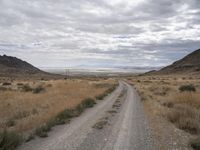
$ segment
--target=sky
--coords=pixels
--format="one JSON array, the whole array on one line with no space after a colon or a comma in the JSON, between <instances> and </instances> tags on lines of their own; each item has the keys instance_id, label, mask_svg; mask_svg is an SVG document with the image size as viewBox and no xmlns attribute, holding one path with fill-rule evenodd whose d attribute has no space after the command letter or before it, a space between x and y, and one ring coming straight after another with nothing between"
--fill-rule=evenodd
<instances>
[{"instance_id":1,"label":"sky","mask_svg":"<svg viewBox=\"0 0 200 150\"><path fill-rule=\"evenodd\" d=\"M0 0L0 55L4 54L18 57L38 67L102 67L130 66L145 67L150 67L165 66L195 50L200 48L200 0L16 0Z\"/></svg>"}]
</instances>

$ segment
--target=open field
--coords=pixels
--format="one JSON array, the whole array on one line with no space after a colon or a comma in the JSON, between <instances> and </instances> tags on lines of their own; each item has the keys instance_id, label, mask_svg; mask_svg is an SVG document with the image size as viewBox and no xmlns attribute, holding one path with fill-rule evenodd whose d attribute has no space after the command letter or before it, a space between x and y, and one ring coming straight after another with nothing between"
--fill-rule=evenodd
<instances>
[{"instance_id":1,"label":"open field","mask_svg":"<svg viewBox=\"0 0 200 150\"><path fill-rule=\"evenodd\" d=\"M24 81L2 82L0 85L0 121L0 130L6 130L4 129L15 131L18 133L27 133L31 132L38 127L42 125L57 115L57 114L65 109L69 109L74 107L81 103L84 99L91 98L95 99L95 97L103 93L115 84L118 83L114 80L110 79L97 79L77 79L65 80L33 81Z\"/></svg>"},{"instance_id":2,"label":"open field","mask_svg":"<svg viewBox=\"0 0 200 150\"><path fill-rule=\"evenodd\" d=\"M127 79L128 82L136 87L140 95L142 100L145 107L146 113L151 121L152 127L155 132L155 136L159 142L161 149L181 148L186 149L191 149L190 145L194 148L200 144L200 141L194 139L200 136L200 89L200 78L197 76L188 76L172 75L170 76L143 76L131 77Z\"/></svg>"}]
</instances>

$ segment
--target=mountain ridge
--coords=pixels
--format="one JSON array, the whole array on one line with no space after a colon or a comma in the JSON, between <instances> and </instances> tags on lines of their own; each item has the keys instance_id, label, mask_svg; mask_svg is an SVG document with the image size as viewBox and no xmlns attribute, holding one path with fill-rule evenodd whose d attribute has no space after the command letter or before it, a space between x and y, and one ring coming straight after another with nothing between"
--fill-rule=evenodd
<instances>
[{"instance_id":1,"label":"mountain ridge","mask_svg":"<svg viewBox=\"0 0 200 150\"><path fill-rule=\"evenodd\" d=\"M176 61L170 65L163 68L157 71L151 71L145 74L171 74L176 73L174 74L189 73L200 73L200 49L198 49L187 55L181 59L177 61Z\"/></svg>"},{"instance_id":2,"label":"mountain ridge","mask_svg":"<svg viewBox=\"0 0 200 150\"><path fill-rule=\"evenodd\" d=\"M60 75L52 74L41 70L27 62L16 57L9 56L5 55L0 55L0 76L5 77L18 77L22 78L26 77L30 78L34 77L39 78L58 78L62 76Z\"/></svg>"},{"instance_id":3,"label":"mountain ridge","mask_svg":"<svg viewBox=\"0 0 200 150\"><path fill-rule=\"evenodd\" d=\"M5 55L1 56L0 54L0 70L1 74L3 72L9 71L18 72L22 71L20 72L33 73L37 73L41 72L39 73L44 72L39 69L28 63L27 62L17 58L18 57L14 57Z\"/></svg>"}]
</instances>

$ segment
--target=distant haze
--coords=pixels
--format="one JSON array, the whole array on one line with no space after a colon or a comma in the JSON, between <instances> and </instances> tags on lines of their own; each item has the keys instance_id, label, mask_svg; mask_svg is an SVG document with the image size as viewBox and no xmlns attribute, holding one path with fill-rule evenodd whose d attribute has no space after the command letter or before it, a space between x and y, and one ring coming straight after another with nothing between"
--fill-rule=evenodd
<instances>
[{"instance_id":1,"label":"distant haze","mask_svg":"<svg viewBox=\"0 0 200 150\"><path fill-rule=\"evenodd\" d=\"M200 48L200 0L105 0L16 0L0 0L0 55L4 54L20 58L40 68L95 68L122 68L126 66L131 67L159 67L168 65L174 61L179 59L193 51Z\"/></svg>"},{"instance_id":2,"label":"distant haze","mask_svg":"<svg viewBox=\"0 0 200 150\"><path fill-rule=\"evenodd\" d=\"M46 67L41 69L47 72L61 74L66 75L83 74L93 74L116 73L144 73L153 70L158 70L161 68L159 67L120 67L106 68L102 68L96 67L98 68L92 67L74 67L70 68L54 67Z\"/></svg>"}]
</instances>

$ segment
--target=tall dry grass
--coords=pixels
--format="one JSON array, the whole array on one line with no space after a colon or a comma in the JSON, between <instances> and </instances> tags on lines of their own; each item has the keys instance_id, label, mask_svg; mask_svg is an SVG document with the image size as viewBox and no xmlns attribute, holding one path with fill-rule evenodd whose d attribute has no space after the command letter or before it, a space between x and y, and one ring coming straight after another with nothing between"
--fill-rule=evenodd
<instances>
[{"instance_id":1,"label":"tall dry grass","mask_svg":"<svg viewBox=\"0 0 200 150\"><path fill-rule=\"evenodd\" d=\"M171 104L169 108L169 110L167 114L167 118L179 128L188 132L192 134L199 134L200 132L200 98L200 94L189 92L185 92L183 93L178 93L174 95L172 95L168 101L166 102Z\"/></svg>"},{"instance_id":2,"label":"tall dry grass","mask_svg":"<svg viewBox=\"0 0 200 150\"><path fill-rule=\"evenodd\" d=\"M80 80L70 80L44 81L41 83L37 83L30 82L26 83L33 87L38 85L42 85L45 89L45 91L37 94L35 94L32 92L23 92L19 90L14 90L0 91L0 129L2 130L6 128L9 130L13 130L22 133L30 131L34 129L43 124L53 117L54 117L60 112L65 109L74 107L79 104L83 100L88 97L95 98L95 96L100 94L104 92L111 86L116 82L112 79L106 80L101 79L96 81L86 80L82 79ZM6 123L15 121L12 126L8 127ZM13 83L13 86L17 85L17 83Z\"/></svg>"},{"instance_id":3,"label":"tall dry grass","mask_svg":"<svg viewBox=\"0 0 200 150\"><path fill-rule=\"evenodd\" d=\"M200 80L199 76L195 76L191 77L186 75L185 76L181 75L172 76L146 76L134 77L128 80L128 82L134 85L138 91L141 97L141 99L144 105L145 110L147 114L151 118L159 118L160 121L165 122L172 123L178 128L189 133L190 133L190 137L200 137ZM195 88L194 92L187 92L187 87L186 92L181 92L181 87L187 86L190 85ZM191 146L200 149L200 138L197 140L191 142ZM159 121L156 125L155 131L161 129L163 131L159 130L164 133L164 129L162 129L162 125L159 125ZM159 139L157 140L164 144L166 142ZM168 135L160 135L157 137L165 137ZM188 141L185 145L186 145L190 142Z\"/></svg>"}]
</instances>

